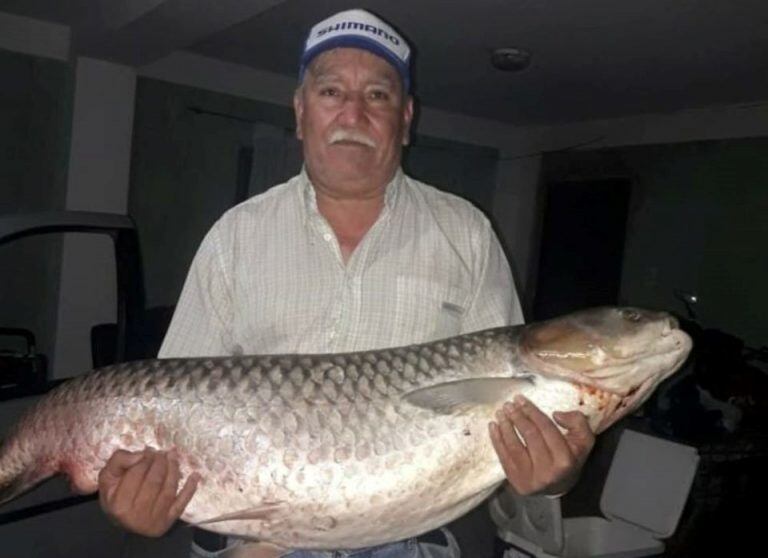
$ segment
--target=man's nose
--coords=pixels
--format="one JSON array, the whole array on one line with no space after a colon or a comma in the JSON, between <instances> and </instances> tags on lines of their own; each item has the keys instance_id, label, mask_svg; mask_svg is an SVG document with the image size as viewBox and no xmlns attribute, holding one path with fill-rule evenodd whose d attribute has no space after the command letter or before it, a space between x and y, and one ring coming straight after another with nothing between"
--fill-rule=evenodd
<instances>
[{"instance_id":1,"label":"man's nose","mask_svg":"<svg viewBox=\"0 0 768 558\"><path fill-rule=\"evenodd\" d=\"M340 116L343 122L347 124L353 124L358 122L365 118L366 105L364 97L360 94L353 93L345 96Z\"/></svg>"}]
</instances>

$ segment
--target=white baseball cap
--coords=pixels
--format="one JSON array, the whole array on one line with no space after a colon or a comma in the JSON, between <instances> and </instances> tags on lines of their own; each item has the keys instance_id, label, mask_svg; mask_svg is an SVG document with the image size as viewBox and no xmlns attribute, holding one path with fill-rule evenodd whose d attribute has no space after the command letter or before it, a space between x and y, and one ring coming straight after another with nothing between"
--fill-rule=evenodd
<instances>
[{"instance_id":1,"label":"white baseball cap","mask_svg":"<svg viewBox=\"0 0 768 558\"><path fill-rule=\"evenodd\" d=\"M408 91L410 86L410 48L404 38L388 24L368 11L356 9L337 13L312 27L306 40L300 62L299 81L303 79L307 66L319 54L327 50L340 47L348 47L365 49L383 58L395 67L403 80L405 90Z\"/></svg>"}]
</instances>

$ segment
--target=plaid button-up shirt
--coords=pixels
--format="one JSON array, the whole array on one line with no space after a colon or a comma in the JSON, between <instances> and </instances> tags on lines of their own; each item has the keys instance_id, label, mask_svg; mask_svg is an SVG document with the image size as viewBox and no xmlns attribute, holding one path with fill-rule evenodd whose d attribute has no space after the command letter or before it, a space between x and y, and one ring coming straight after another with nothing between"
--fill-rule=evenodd
<instances>
[{"instance_id":1,"label":"plaid button-up shirt","mask_svg":"<svg viewBox=\"0 0 768 558\"><path fill-rule=\"evenodd\" d=\"M387 187L384 210L345 264L333 230L317 209L314 190L304 170L298 176L236 206L223 215L207 234L193 261L174 316L160 352L160 357L333 352L365 350L423 342L480 329L524 321L508 263L496 236L485 216L467 201L412 179L399 171Z\"/></svg>"}]
</instances>

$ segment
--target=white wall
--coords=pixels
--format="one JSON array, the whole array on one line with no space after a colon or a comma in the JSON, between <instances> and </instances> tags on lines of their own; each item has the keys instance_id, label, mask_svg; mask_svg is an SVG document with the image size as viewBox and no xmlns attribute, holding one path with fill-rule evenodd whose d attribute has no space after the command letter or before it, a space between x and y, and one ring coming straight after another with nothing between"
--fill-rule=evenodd
<instances>
[{"instance_id":1,"label":"white wall","mask_svg":"<svg viewBox=\"0 0 768 558\"><path fill-rule=\"evenodd\" d=\"M95 211L123 214L127 212L128 189L136 74L133 69L93 59L79 58L76 64L76 81L65 209ZM90 328L95 324L116 322L116 277L113 247L109 237L69 234L63 243L56 340L53 358L53 377L65 377L79 374L91 368L90 349Z\"/></svg>"},{"instance_id":2,"label":"white wall","mask_svg":"<svg viewBox=\"0 0 768 558\"><path fill-rule=\"evenodd\" d=\"M536 155L519 158L511 158L507 152L502 151L497 173L497 186L494 202L494 220L499 234L510 258L510 262L523 308L526 313L533 301L531 297L533 293L529 286L535 283L536 257L538 253L535 249L538 236L540 206L539 193L539 178L542 159L540 155Z\"/></svg>"},{"instance_id":3,"label":"white wall","mask_svg":"<svg viewBox=\"0 0 768 558\"><path fill-rule=\"evenodd\" d=\"M552 126L531 127L519 130L511 140L508 147L522 152L528 150L548 151L568 148L582 144L584 149L595 149L607 147L646 145L735 138L763 137L768 135L768 100L761 103L753 103L676 111L671 113L649 114Z\"/></svg>"}]
</instances>

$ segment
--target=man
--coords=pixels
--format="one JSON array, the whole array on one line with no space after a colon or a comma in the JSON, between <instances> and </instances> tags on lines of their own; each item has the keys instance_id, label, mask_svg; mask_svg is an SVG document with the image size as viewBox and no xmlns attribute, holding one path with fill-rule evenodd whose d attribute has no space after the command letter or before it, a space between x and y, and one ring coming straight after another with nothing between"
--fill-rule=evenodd
<instances>
[{"instance_id":1,"label":"man","mask_svg":"<svg viewBox=\"0 0 768 558\"><path fill-rule=\"evenodd\" d=\"M160 357L240 354L355 351L417 343L470 331L523 321L509 267L488 220L468 202L406 177L400 169L402 147L408 143L414 103L409 93L409 48L405 40L385 22L363 10L350 10L328 18L311 29L301 61L300 84L294 96L297 134L303 143L305 165L300 175L228 211L209 232L195 256ZM520 494L563 490L572 480L590 450L593 439L585 418L578 413L564 415L558 422L568 430L565 437L549 419L525 401L509 405L489 431L512 487ZM128 529L149 536L160 536L176 521L193 495L198 478L191 477L179 491L179 471L172 455L149 451L141 453L116 452L100 476L101 501L106 513ZM357 552L359 557L458 557L458 547L448 531L438 531L416 539ZM214 556L196 545L193 556ZM300 552L288 556L328 556L324 553ZM526 444L513 432L516 427Z\"/></svg>"}]
</instances>

